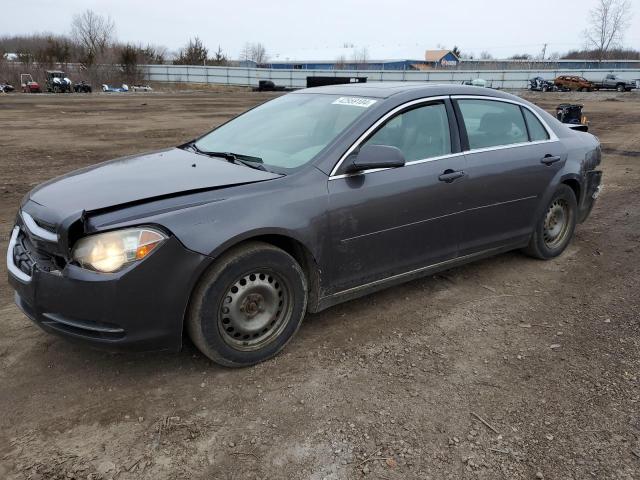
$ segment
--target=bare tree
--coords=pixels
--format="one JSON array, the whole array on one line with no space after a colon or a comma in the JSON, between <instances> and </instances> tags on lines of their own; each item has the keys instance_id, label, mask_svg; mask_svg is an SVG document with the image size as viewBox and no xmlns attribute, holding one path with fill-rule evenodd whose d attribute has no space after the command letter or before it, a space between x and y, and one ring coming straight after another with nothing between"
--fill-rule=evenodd
<instances>
[{"instance_id":1,"label":"bare tree","mask_svg":"<svg viewBox=\"0 0 640 480\"><path fill-rule=\"evenodd\" d=\"M345 55L340 55L336 60L334 65L334 69L339 70L343 70L347 69L347 61Z\"/></svg>"},{"instance_id":2,"label":"bare tree","mask_svg":"<svg viewBox=\"0 0 640 480\"><path fill-rule=\"evenodd\" d=\"M492 54L486 51L482 51L480 54L479 58L482 60L490 60L494 58Z\"/></svg>"},{"instance_id":3,"label":"bare tree","mask_svg":"<svg viewBox=\"0 0 640 480\"><path fill-rule=\"evenodd\" d=\"M168 55L168 51L166 47L161 45L155 45L147 44L147 46L140 49L139 53L141 58L140 61L146 64L164 64L167 60Z\"/></svg>"},{"instance_id":4,"label":"bare tree","mask_svg":"<svg viewBox=\"0 0 640 480\"><path fill-rule=\"evenodd\" d=\"M240 59L247 61L252 61L259 65L268 62L268 57L267 52L265 47L262 43L258 42L256 43L246 43L243 48L240 55Z\"/></svg>"},{"instance_id":5,"label":"bare tree","mask_svg":"<svg viewBox=\"0 0 640 480\"><path fill-rule=\"evenodd\" d=\"M83 12L73 16L71 27L71 35L84 51L84 63L88 66L93 65L99 55L104 53L109 45L113 42L115 34L115 22L109 17L104 17L88 9Z\"/></svg>"},{"instance_id":6,"label":"bare tree","mask_svg":"<svg viewBox=\"0 0 640 480\"><path fill-rule=\"evenodd\" d=\"M365 47L354 51L352 60L354 65L356 69L366 69L368 66L369 56L368 49Z\"/></svg>"},{"instance_id":7,"label":"bare tree","mask_svg":"<svg viewBox=\"0 0 640 480\"><path fill-rule=\"evenodd\" d=\"M585 31L585 36L587 45L598 53L598 61L605 59L610 49L621 47L623 36L625 31L629 25L632 13L631 8L631 4L629 0L598 0L597 5L590 12L589 23L588 27Z\"/></svg>"}]
</instances>

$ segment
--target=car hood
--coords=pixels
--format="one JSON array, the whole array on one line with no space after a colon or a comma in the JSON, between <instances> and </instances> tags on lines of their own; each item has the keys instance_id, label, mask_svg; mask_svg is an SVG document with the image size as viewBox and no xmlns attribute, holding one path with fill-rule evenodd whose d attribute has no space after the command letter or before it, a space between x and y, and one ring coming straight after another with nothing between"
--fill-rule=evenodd
<instances>
[{"instance_id":1,"label":"car hood","mask_svg":"<svg viewBox=\"0 0 640 480\"><path fill-rule=\"evenodd\" d=\"M38 186L29 195L29 199L48 210L54 210L58 216L70 215L75 212L87 212L155 199L201 191L269 180L280 177L281 175L230 163L220 158L213 158L176 148L172 148L146 154L121 158L69 173Z\"/></svg>"}]
</instances>

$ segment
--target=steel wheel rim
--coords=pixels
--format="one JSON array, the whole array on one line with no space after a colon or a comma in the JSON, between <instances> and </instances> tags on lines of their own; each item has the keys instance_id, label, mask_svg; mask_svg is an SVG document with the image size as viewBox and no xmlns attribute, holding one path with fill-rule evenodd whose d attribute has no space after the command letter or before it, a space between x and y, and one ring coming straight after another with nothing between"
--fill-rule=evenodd
<instances>
[{"instance_id":1,"label":"steel wheel rim","mask_svg":"<svg viewBox=\"0 0 640 480\"><path fill-rule=\"evenodd\" d=\"M556 248L563 243L567 235L570 223L570 212L568 203L563 199L556 199L550 206L545 216L543 228L543 236L545 244L548 248Z\"/></svg>"},{"instance_id":2,"label":"steel wheel rim","mask_svg":"<svg viewBox=\"0 0 640 480\"><path fill-rule=\"evenodd\" d=\"M279 275L269 270L256 270L241 276L229 286L220 303L217 314L217 323L219 331L225 343L236 350L247 351L259 350L276 339L288 323L290 317L291 291L287 282Z\"/></svg>"}]
</instances>

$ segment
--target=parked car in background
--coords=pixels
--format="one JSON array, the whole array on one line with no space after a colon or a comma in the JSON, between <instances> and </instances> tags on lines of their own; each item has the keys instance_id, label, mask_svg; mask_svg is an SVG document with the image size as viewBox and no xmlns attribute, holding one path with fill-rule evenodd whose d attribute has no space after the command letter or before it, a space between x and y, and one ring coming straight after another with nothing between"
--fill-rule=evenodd
<instances>
[{"instance_id":1,"label":"parked car in background","mask_svg":"<svg viewBox=\"0 0 640 480\"><path fill-rule=\"evenodd\" d=\"M152 92L153 88L146 84L136 84L132 86L132 90L135 92Z\"/></svg>"},{"instance_id":2,"label":"parked car in background","mask_svg":"<svg viewBox=\"0 0 640 480\"><path fill-rule=\"evenodd\" d=\"M102 87L102 91L108 93L121 93L128 92L129 88L127 84L123 84L119 87L107 85L108 84L103 84Z\"/></svg>"},{"instance_id":3,"label":"parked car in background","mask_svg":"<svg viewBox=\"0 0 640 480\"><path fill-rule=\"evenodd\" d=\"M16 88L11 85L12 84L0 82L0 93L9 93L14 91L15 89Z\"/></svg>"},{"instance_id":4,"label":"parked car in background","mask_svg":"<svg viewBox=\"0 0 640 480\"><path fill-rule=\"evenodd\" d=\"M534 91L540 91L544 92L551 91L557 91L558 87L554 83L552 80L546 80L543 78L538 76L529 80L528 89Z\"/></svg>"},{"instance_id":5,"label":"parked car in background","mask_svg":"<svg viewBox=\"0 0 640 480\"><path fill-rule=\"evenodd\" d=\"M203 353L220 364L237 367L255 364L276 355L296 333L305 315L396 284L516 248L538 259L551 259L561 254L570 242L576 225L588 217L600 188L601 147L596 136L575 131L536 106L516 96L494 90L467 86L405 83L370 83L320 87L292 92L258 106L194 140L174 148L122 158L71 173L38 186L22 199L5 258L17 305L44 330L111 349L178 350L186 332Z\"/></svg>"},{"instance_id":6,"label":"parked car in background","mask_svg":"<svg viewBox=\"0 0 640 480\"><path fill-rule=\"evenodd\" d=\"M612 74L608 74L601 81L592 83L595 90L601 90L617 90L618 92L631 91L635 86L635 81L631 80L627 80L621 79L618 75Z\"/></svg>"},{"instance_id":7,"label":"parked car in background","mask_svg":"<svg viewBox=\"0 0 640 480\"><path fill-rule=\"evenodd\" d=\"M563 75L558 77L554 80L554 84L560 89L570 91L590 91L594 89L593 83L585 79L584 77L567 75Z\"/></svg>"},{"instance_id":8,"label":"parked car in background","mask_svg":"<svg viewBox=\"0 0 640 480\"><path fill-rule=\"evenodd\" d=\"M462 81L462 84L465 85L480 87L491 88L491 84L487 80L480 78L476 78L471 80Z\"/></svg>"},{"instance_id":9,"label":"parked car in background","mask_svg":"<svg viewBox=\"0 0 640 480\"><path fill-rule=\"evenodd\" d=\"M38 83L34 81L31 74L21 74L20 76L21 88L23 93L41 93L41 88Z\"/></svg>"}]
</instances>

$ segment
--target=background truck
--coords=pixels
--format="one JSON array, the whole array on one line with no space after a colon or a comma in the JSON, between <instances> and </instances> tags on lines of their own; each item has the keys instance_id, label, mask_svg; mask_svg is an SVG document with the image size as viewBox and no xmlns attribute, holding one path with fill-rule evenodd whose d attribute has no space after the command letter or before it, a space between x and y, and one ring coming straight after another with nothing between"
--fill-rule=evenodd
<instances>
[{"instance_id":1,"label":"background truck","mask_svg":"<svg viewBox=\"0 0 640 480\"><path fill-rule=\"evenodd\" d=\"M620 92L629 91L635 88L635 82L631 80L627 80L621 79L618 75L612 74L607 74L602 81L597 81L593 82L594 89L601 90L609 89L612 90L616 90Z\"/></svg>"}]
</instances>

